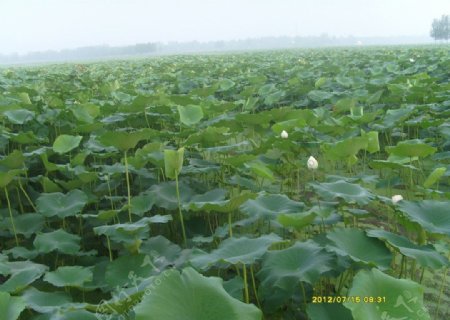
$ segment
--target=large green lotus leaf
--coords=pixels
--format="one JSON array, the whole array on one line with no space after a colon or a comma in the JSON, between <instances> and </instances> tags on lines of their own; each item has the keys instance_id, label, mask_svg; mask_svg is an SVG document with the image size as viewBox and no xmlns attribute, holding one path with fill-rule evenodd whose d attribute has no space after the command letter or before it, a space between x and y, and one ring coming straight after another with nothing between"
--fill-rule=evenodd
<instances>
[{"instance_id":1,"label":"large green lotus leaf","mask_svg":"<svg viewBox=\"0 0 450 320\"><path fill-rule=\"evenodd\" d=\"M61 187L59 185L48 178L44 176L41 176L40 182L41 182L43 189L45 192L46 193L54 193L61 192L63 191Z\"/></svg>"},{"instance_id":2,"label":"large green lotus leaf","mask_svg":"<svg viewBox=\"0 0 450 320\"><path fill-rule=\"evenodd\" d=\"M343 86L347 88L351 87L353 84L354 83L352 78L347 77L341 74L340 74L335 78L336 82Z\"/></svg>"},{"instance_id":3,"label":"large green lotus leaf","mask_svg":"<svg viewBox=\"0 0 450 320\"><path fill-rule=\"evenodd\" d=\"M65 231L61 229L52 232L39 234L36 237L33 243L35 247L39 252L44 253L48 253L54 251L71 255L77 253L80 249L80 242L81 238L77 235L70 234Z\"/></svg>"},{"instance_id":4,"label":"large green lotus leaf","mask_svg":"<svg viewBox=\"0 0 450 320\"><path fill-rule=\"evenodd\" d=\"M349 183L343 180L333 181L335 182L325 183L316 183L312 184L313 187L317 192L320 196L326 200L332 200L340 198L350 203L356 203L362 205L368 204L372 198L374 198L373 194L358 184Z\"/></svg>"},{"instance_id":5,"label":"large green lotus leaf","mask_svg":"<svg viewBox=\"0 0 450 320\"><path fill-rule=\"evenodd\" d=\"M274 92L267 95L265 99L264 98L264 103L268 105L272 105L280 101L285 95L286 94L285 91L281 90L278 90Z\"/></svg>"},{"instance_id":6,"label":"large green lotus leaf","mask_svg":"<svg viewBox=\"0 0 450 320\"><path fill-rule=\"evenodd\" d=\"M46 138L36 136L32 131L27 131L25 132L24 131L11 135L11 140L20 144L35 144L37 143L46 141Z\"/></svg>"},{"instance_id":7,"label":"large green lotus leaf","mask_svg":"<svg viewBox=\"0 0 450 320\"><path fill-rule=\"evenodd\" d=\"M243 212L251 216L256 216L261 218L270 219L275 219L280 214L291 214L298 213L302 212L304 208L304 204L301 202L297 202L290 199L285 195L279 194L273 194L261 193L257 198L253 200L249 200L242 204L239 209Z\"/></svg>"},{"instance_id":8,"label":"large green lotus leaf","mask_svg":"<svg viewBox=\"0 0 450 320\"><path fill-rule=\"evenodd\" d=\"M403 319L407 320L412 319L428 320L431 319L427 310L423 304L423 294L424 290L421 285L410 280L394 278L375 268L371 270L362 270L357 273L353 280L352 286L347 296L365 298L370 297L384 299L379 303L375 302L371 303L358 302L345 302L344 306L350 309L355 320Z\"/></svg>"},{"instance_id":9,"label":"large green lotus leaf","mask_svg":"<svg viewBox=\"0 0 450 320\"><path fill-rule=\"evenodd\" d=\"M94 119L100 115L100 107L92 104L80 104L76 105L72 105L70 109L77 120L87 123L93 123Z\"/></svg>"},{"instance_id":10,"label":"large green lotus leaf","mask_svg":"<svg viewBox=\"0 0 450 320\"><path fill-rule=\"evenodd\" d=\"M40 156L44 165L45 168L47 172L49 172L61 170L62 166L63 165L58 165L49 161L48 160L48 155L45 153L41 153Z\"/></svg>"},{"instance_id":11,"label":"large green lotus leaf","mask_svg":"<svg viewBox=\"0 0 450 320\"><path fill-rule=\"evenodd\" d=\"M265 254L270 246L274 243L281 241L280 237L274 234L267 235L264 235L258 238L250 238L244 237L236 238L232 237L225 240L219 245L219 247L208 254L203 254L192 257L191 262L195 267L205 269L209 268L214 263L221 261L235 265L240 264L251 265Z\"/></svg>"},{"instance_id":12,"label":"large green lotus leaf","mask_svg":"<svg viewBox=\"0 0 450 320\"><path fill-rule=\"evenodd\" d=\"M367 149L368 147L369 140L367 136L363 137L354 137L346 139L330 145L323 144L322 147L325 153L326 157L336 160L348 159L349 157L353 157L361 150Z\"/></svg>"},{"instance_id":13,"label":"large green lotus leaf","mask_svg":"<svg viewBox=\"0 0 450 320\"><path fill-rule=\"evenodd\" d=\"M363 131L361 131L361 137L366 138L367 138L368 143L367 147L367 151L370 153L374 153L375 152L380 151L380 147L379 143L378 132L376 131L371 131L366 133Z\"/></svg>"},{"instance_id":14,"label":"large green lotus leaf","mask_svg":"<svg viewBox=\"0 0 450 320\"><path fill-rule=\"evenodd\" d=\"M376 230L370 230L366 232L369 237L375 237L386 241L392 246L396 248L404 255L411 258L415 259L421 266L425 267L429 267L433 269L438 269L444 266L448 265L448 260L444 257L439 254L431 245L423 246L419 246L413 243L405 237L385 231L385 230L378 229Z\"/></svg>"},{"instance_id":15,"label":"large green lotus leaf","mask_svg":"<svg viewBox=\"0 0 450 320\"><path fill-rule=\"evenodd\" d=\"M313 285L320 277L324 273L334 268L332 262L334 258L333 254L327 252L317 244L311 241L305 242L297 242L292 246L286 249L277 251L269 251L264 258L261 269L258 273L258 277L261 281L261 286L277 287L289 291L301 281L306 282Z\"/></svg>"},{"instance_id":16,"label":"large green lotus leaf","mask_svg":"<svg viewBox=\"0 0 450 320\"><path fill-rule=\"evenodd\" d=\"M47 217L51 217L56 216L63 218L76 215L76 214L80 213L88 201L87 195L81 190L76 189L72 190L66 194L58 193L47 193L41 194L39 198L36 201L36 205L38 212Z\"/></svg>"},{"instance_id":17,"label":"large green lotus leaf","mask_svg":"<svg viewBox=\"0 0 450 320\"><path fill-rule=\"evenodd\" d=\"M15 169L4 172L2 170L0 173L0 188L5 188L12 180L13 182L14 177L18 175L23 172L22 170L18 169Z\"/></svg>"},{"instance_id":18,"label":"large green lotus leaf","mask_svg":"<svg viewBox=\"0 0 450 320\"><path fill-rule=\"evenodd\" d=\"M445 173L447 169L444 167L438 167L440 168L436 168L427 178L423 184L425 188L429 188L430 187L439 181L439 180Z\"/></svg>"},{"instance_id":19,"label":"large green lotus leaf","mask_svg":"<svg viewBox=\"0 0 450 320\"><path fill-rule=\"evenodd\" d=\"M244 203L248 200L256 198L256 194L248 192L246 192L238 195L227 200L221 200L198 202L191 202L185 205L185 208L193 211L197 211L218 212L225 213L232 212L236 210ZM215 191L214 199L219 199L225 195L220 194L224 192ZM212 196L209 191L204 195L208 194ZM223 190L221 189L214 189L217 190ZM210 191L214 193L214 190Z\"/></svg>"},{"instance_id":20,"label":"large green lotus leaf","mask_svg":"<svg viewBox=\"0 0 450 320\"><path fill-rule=\"evenodd\" d=\"M347 112L355 108L358 101L356 98L344 98L339 100L338 99L334 105L333 111L336 112L342 113L343 112Z\"/></svg>"},{"instance_id":21,"label":"large green lotus leaf","mask_svg":"<svg viewBox=\"0 0 450 320\"><path fill-rule=\"evenodd\" d=\"M366 102L369 105L371 105L378 102L380 99L384 91L385 90L380 90L372 94L367 97Z\"/></svg>"},{"instance_id":22,"label":"large green lotus leaf","mask_svg":"<svg viewBox=\"0 0 450 320\"><path fill-rule=\"evenodd\" d=\"M0 314L2 319L9 320L16 320L24 309L25 309L26 305L22 297L11 297L9 293L5 292L0 292Z\"/></svg>"},{"instance_id":23,"label":"large green lotus leaf","mask_svg":"<svg viewBox=\"0 0 450 320\"><path fill-rule=\"evenodd\" d=\"M230 129L225 127L212 127L210 126L198 132L192 134L185 140L185 145L189 145L198 144L204 147L211 147L215 145L219 142L225 141L229 139L229 133Z\"/></svg>"},{"instance_id":24,"label":"large green lotus leaf","mask_svg":"<svg viewBox=\"0 0 450 320\"><path fill-rule=\"evenodd\" d=\"M406 169L413 170L417 171L419 169L412 165L402 164L400 163L387 160L372 160L369 164L371 168L376 169L383 169L387 168L392 169Z\"/></svg>"},{"instance_id":25,"label":"large green lotus leaf","mask_svg":"<svg viewBox=\"0 0 450 320\"><path fill-rule=\"evenodd\" d=\"M87 311L82 309L76 310L74 310L74 308L79 307L76 303L75 306L71 305L68 305L63 309L55 312L53 317L49 320L81 320L79 319L86 320L96 320L103 319L98 315L100 314L89 312ZM118 320L123 316L119 315L118 314L117 318L111 317L110 320ZM63 318L61 318L61 313L63 316Z\"/></svg>"},{"instance_id":26,"label":"large green lotus leaf","mask_svg":"<svg viewBox=\"0 0 450 320\"><path fill-rule=\"evenodd\" d=\"M392 258L392 254L386 247L383 241L374 238L368 237L364 231L362 230L350 228L337 228L334 230L327 233L326 237L334 243L326 247L332 250L342 256L349 256L352 260L376 266L383 269L388 269Z\"/></svg>"},{"instance_id":27,"label":"large green lotus leaf","mask_svg":"<svg viewBox=\"0 0 450 320\"><path fill-rule=\"evenodd\" d=\"M449 213L450 201L423 200L421 201L409 201L403 200L397 204L399 209L411 220L421 225L426 230L432 233L443 234L450 236L450 215Z\"/></svg>"},{"instance_id":28,"label":"large green lotus leaf","mask_svg":"<svg viewBox=\"0 0 450 320\"><path fill-rule=\"evenodd\" d=\"M417 108L413 105L406 105L408 106L403 106L397 109L395 109L387 110L384 116L383 122L382 125L377 125L382 129L389 128L393 127L398 124L407 119L416 109Z\"/></svg>"},{"instance_id":29,"label":"large green lotus leaf","mask_svg":"<svg viewBox=\"0 0 450 320\"><path fill-rule=\"evenodd\" d=\"M302 128L306 126L307 124L306 120L302 118L298 118L300 119L292 119L276 123L272 127L273 132L277 134L278 135L284 130L288 132L292 132L296 128Z\"/></svg>"},{"instance_id":30,"label":"large green lotus leaf","mask_svg":"<svg viewBox=\"0 0 450 320\"><path fill-rule=\"evenodd\" d=\"M193 174L210 173L214 172L216 173L220 172L220 164L205 160L193 158L189 158L189 165L183 167L183 172L186 174Z\"/></svg>"},{"instance_id":31,"label":"large green lotus leaf","mask_svg":"<svg viewBox=\"0 0 450 320\"><path fill-rule=\"evenodd\" d=\"M191 105L187 106L177 106L180 117L180 121L184 124L190 126L195 124L199 122L203 117L203 110L201 106L195 105Z\"/></svg>"},{"instance_id":32,"label":"large green lotus leaf","mask_svg":"<svg viewBox=\"0 0 450 320\"><path fill-rule=\"evenodd\" d=\"M104 133L98 138L101 143L106 146L112 146L123 152L124 152L135 147L139 141L146 139L150 139L153 134L153 130L142 130L129 133L122 131L109 131Z\"/></svg>"},{"instance_id":33,"label":"large green lotus leaf","mask_svg":"<svg viewBox=\"0 0 450 320\"><path fill-rule=\"evenodd\" d=\"M18 258L31 260L35 258L38 254L37 250L30 250L24 247L18 246L16 246L8 250L4 250L4 253L12 255L13 258L16 259L20 259Z\"/></svg>"},{"instance_id":34,"label":"large green lotus leaf","mask_svg":"<svg viewBox=\"0 0 450 320\"><path fill-rule=\"evenodd\" d=\"M176 319L191 320L209 320L213 319L234 320L262 320L262 312L253 305L249 305L231 297L224 289L222 285L222 279L214 277L206 278L191 268L186 268L180 273L175 270L166 271L154 280L153 285L148 287L142 301L134 309L136 316L136 320L172 320Z\"/></svg>"},{"instance_id":35,"label":"large green lotus leaf","mask_svg":"<svg viewBox=\"0 0 450 320\"><path fill-rule=\"evenodd\" d=\"M15 216L14 219L15 230L17 234L23 234L27 238L41 230L44 225L44 218L41 214L33 213L23 214ZM10 224L10 220L5 220L9 227L12 231L12 227Z\"/></svg>"},{"instance_id":36,"label":"large green lotus leaf","mask_svg":"<svg viewBox=\"0 0 450 320\"><path fill-rule=\"evenodd\" d=\"M213 204L219 205L225 202L227 200L224 200L228 190L217 188L207 192L203 194L199 194L192 197L191 201L183 206L187 209L191 209L197 211L202 210L205 206L210 205L215 205Z\"/></svg>"},{"instance_id":37,"label":"large green lotus leaf","mask_svg":"<svg viewBox=\"0 0 450 320\"><path fill-rule=\"evenodd\" d=\"M0 167L4 166L9 169L19 169L24 167L25 157L22 152L18 150L15 150L12 152L7 156L0 160Z\"/></svg>"},{"instance_id":38,"label":"large green lotus leaf","mask_svg":"<svg viewBox=\"0 0 450 320\"><path fill-rule=\"evenodd\" d=\"M154 199L151 195L141 194L143 195L136 196L131 199L131 212L140 216L141 216L145 213L150 211L154 204Z\"/></svg>"},{"instance_id":39,"label":"large green lotus leaf","mask_svg":"<svg viewBox=\"0 0 450 320\"><path fill-rule=\"evenodd\" d=\"M84 283L92 281L93 276L92 269L80 266L62 266L52 272L47 272L44 277L44 281L45 281L57 287L83 287Z\"/></svg>"},{"instance_id":40,"label":"large green lotus leaf","mask_svg":"<svg viewBox=\"0 0 450 320\"><path fill-rule=\"evenodd\" d=\"M57 153L62 154L66 153L78 147L82 139L82 136L73 136L64 134L59 136L55 139L55 140L53 144L53 151Z\"/></svg>"},{"instance_id":41,"label":"large green lotus leaf","mask_svg":"<svg viewBox=\"0 0 450 320\"><path fill-rule=\"evenodd\" d=\"M385 150L389 153L397 156L410 157L425 157L434 154L437 150L436 148L429 145L418 139L408 140L399 142L396 146L386 147Z\"/></svg>"},{"instance_id":42,"label":"large green lotus leaf","mask_svg":"<svg viewBox=\"0 0 450 320\"><path fill-rule=\"evenodd\" d=\"M321 102L330 98L333 97L333 93L320 90L313 90L308 93L308 98L316 102Z\"/></svg>"},{"instance_id":43,"label":"large green lotus leaf","mask_svg":"<svg viewBox=\"0 0 450 320\"><path fill-rule=\"evenodd\" d=\"M329 304L327 303L318 304L320 303L309 303L306 310L310 320L354 320L350 310L346 308L342 304L334 303Z\"/></svg>"},{"instance_id":44,"label":"large green lotus leaf","mask_svg":"<svg viewBox=\"0 0 450 320\"><path fill-rule=\"evenodd\" d=\"M1 272L3 274L11 275L4 283L0 285L0 291L4 291L14 293L22 290L39 278L47 271L48 267L44 265L35 263L28 261L21 261L17 262L13 262L7 263L3 266L9 269L7 272ZM1 271L1 265L0 270Z\"/></svg>"},{"instance_id":45,"label":"large green lotus leaf","mask_svg":"<svg viewBox=\"0 0 450 320\"><path fill-rule=\"evenodd\" d=\"M111 288L120 287L132 287L136 285L128 275L133 274L137 277L146 278L161 271L155 266L154 261L155 258L145 254L134 254L132 255L123 255L108 264L105 274L105 281Z\"/></svg>"},{"instance_id":46,"label":"large green lotus leaf","mask_svg":"<svg viewBox=\"0 0 450 320\"><path fill-rule=\"evenodd\" d=\"M4 114L11 123L16 124L20 124L20 125L30 121L35 118L35 113L31 111L24 109L19 109L17 110L11 110L4 112Z\"/></svg>"},{"instance_id":47,"label":"large green lotus leaf","mask_svg":"<svg viewBox=\"0 0 450 320\"><path fill-rule=\"evenodd\" d=\"M255 160L245 164L246 167L250 169L253 173L262 178L268 179L268 180L272 181L276 180L273 173L263 162L258 160Z\"/></svg>"},{"instance_id":48,"label":"large green lotus leaf","mask_svg":"<svg viewBox=\"0 0 450 320\"><path fill-rule=\"evenodd\" d=\"M151 222L149 217L145 217L134 223L126 223L110 225L98 226L93 229L94 233L98 235L104 235L108 236L112 240L121 243L128 243L133 242L139 239L142 239L147 237L149 233L149 223Z\"/></svg>"},{"instance_id":49,"label":"large green lotus leaf","mask_svg":"<svg viewBox=\"0 0 450 320\"><path fill-rule=\"evenodd\" d=\"M235 86L235 82L229 79L228 79L224 78L226 79L222 79L217 83L218 85L220 90L218 91L226 91L230 89Z\"/></svg>"},{"instance_id":50,"label":"large green lotus leaf","mask_svg":"<svg viewBox=\"0 0 450 320\"><path fill-rule=\"evenodd\" d=\"M183 165L184 153L184 148L182 147L181 149L175 150L168 149L164 150L165 176L171 179L175 179L180 173L182 169Z\"/></svg>"},{"instance_id":51,"label":"large green lotus leaf","mask_svg":"<svg viewBox=\"0 0 450 320\"><path fill-rule=\"evenodd\" d=\"M299 230L311 224L314 220L316 216L316 214L312 212L300 212L302 213L288 214L282 214L278 215L277 220L279 223L285 227L292 227L298 230Z\"/></svg>"},{"instance_id":52,"label":"large green lotus leaf","mask_svg":"<svg viewBox=\"0 0 450 320\"><path fill-rule=\"evenodd\" d=\"M72 299L71 296L64 292L46 292L40 291L32 287L31 287L25 291L22 296L28 307L38 312L43 313L49 313L55 310L59 310L62 307L71 303Z\"/></svg>"},{"instance_id":53,"label":"large green lotus leaf","mask_svg":"<svg viewBox=\"0 0 450 320\"><path fill-rule=\"evenodd\" d=\"M175 182L164 182L157 184L153 185L147 192L153 196L156 206L169 210L173 210L178 208L178 202L176 192L176 187ZM180 198L182 205L189 202L193 195L193 191L184 183L180 183L179 188Z\"/></svg>"}]
</instances>

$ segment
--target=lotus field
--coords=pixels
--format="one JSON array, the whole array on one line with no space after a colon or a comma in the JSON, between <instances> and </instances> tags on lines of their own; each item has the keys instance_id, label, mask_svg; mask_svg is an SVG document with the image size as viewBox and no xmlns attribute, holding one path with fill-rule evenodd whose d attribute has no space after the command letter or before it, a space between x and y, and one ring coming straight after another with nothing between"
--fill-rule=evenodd
<instances>
[{"instance_id":1,"label":"lotus field","mask_svg":"<svg viewBox=\"0 0 450 320\"><path fill-rule=\"evenodd\" d=\"M450 293L448 272L450 247L450 58L448 46L411 48L401 47L309 50L156 57L150 59L2 68L0 74L0 320L100 320L269 320L273 319L350 320L450 319Z\"/></svg>"}]
</instances>

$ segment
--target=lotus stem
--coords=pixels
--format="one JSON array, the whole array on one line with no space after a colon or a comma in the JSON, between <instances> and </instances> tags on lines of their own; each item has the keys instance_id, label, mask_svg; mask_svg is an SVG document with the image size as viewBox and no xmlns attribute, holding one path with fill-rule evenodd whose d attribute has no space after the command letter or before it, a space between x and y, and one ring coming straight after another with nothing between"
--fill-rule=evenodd
<instances>
[{"instance_id":1,"label":"lotus stem","mask_svg":"<svg viewBox=\"0 0 450 320\"><path fill-rule=\"evenodd\" d=\"M113 260L111 246L110 240L108 235L106 235L108 249L109 255L109 259L111 263Z\"/></svg>"},{"instance_id":2,"label":"lotus stem","mask_svg":"<svg viewBox=\"0 0 450 320\"><path fill-rule=\"evenodd\" d=\"M425 266L422 267L421 275L419 281L420 285L422 282L425 270Z\"/></svg>"},{"instance_id":3,"label":"lotus stem","mask_svg":"<svg viewBox=\"0 0 450 320\"><path fill-rule=\"evenodd\" d=\"M405 257L402 253L401 255L400 269L400 273L398 277L400 279L402 277L403 273L405 258Z\"/></svg>"},{"instance_id":4,"label":"lotus stem","mask_svg":"<svg viewBox=\"0 0 450 320\"><path fill-rule=\"evenodd\" d=\"M231 212L232 211L228 212L228 220L229 232L229 236L232 237L233 237L232 224L232 217Z\"/></svg>"},{"instance_id":5,"label":"lotus stem","mask_svg":"<svg viewBox=\"0 0 450 320\"><path fill-rule=\"evenodd\" d=\"M248 303L250 302L249 296L249 292L247 278L247 273L246 266L245 264L241 264L243 265L243 269L244 291L245 302Z\"/></svg>"},{"instance_id":6,"label":"lotus stem","mask_svg":"<svg viewBox=\"0 0 450 320\"><path fill-rule=\"evenodd\" d=\"M254 292L255 297L258 305L261 310L260 300L259 302L259 300L256 285L254 274L253 267L253 265L250 265L250 271L252 280L252 284Z\"/></svg>"},{"instance_id":7,"label":"lotus stem","mask_svg":"<svg viewBox=\"0 0 450 320\"><path fill-rule=\"evenodd\" d=\"M300 286L301 288L304 301L303 300L305 309L306 311L307 305L306 297L306 293L303 283L303 281L300 281Z\"/></svg>"},{"instance_id":8,"label":"lotus stem","mask_svg":"<svg viewBox=\"0 0 450 320\"><path fill-rule=\"evenodd\" d=\"M16 230L12 213L11 205L8 192L7 189L6 185L4 188L5 195L7 202L10 218L11 224L12 226L15 239L16 245L19 246L19 243L17 235Z\"/></svg>"},{"instance_id":9,"label":"lotus stem","mask_svg":"<svg viewBox=\"0 0 450 320\"><path fill-rule=\"evenodd\" d=\"M416 260L413 260L412 264L411 265L411 269L410 274L411 280L414 280L416 267Z\"/></svg>"},{"instance_id":10,"label":"lotus stem","mask_svg":"<svg viewBox=\"0 0 450 320\"><path fill-rule=\"evenodd\" d=\"M127 191L128 201L128 210L129 220L130 224L132 222L131 211L131 195L130 186L129 175L128 166L127 155L127 151L124 151L125 172L126 174Z\"/></svg>"},{"instance_id":11,"label":"lotus stem","mask_svg":"<svg viewBox=\"0 0 450 320\"><path fill-rule=\"evenodd\" d=\"M181 208L181 203L179 190L178 173L179 172L175 172L176 190L178 204L179 216L181 224L182 232L183 239L185 247L187 246L187 241L184 222L182 211Z\"/></svg>"},{"instance_id":12,"label":"lotus stem","mask_svg":"<svg viewBox=\"0 0 450 320\"><path fill-rule=\"evenodd\" d=\"M15 189L17 194L18 200L20 211L21 214L25 213L24 212L24 210L22 202L19 191L20 190L16 187Z\"/></svg>"}]
</instances>

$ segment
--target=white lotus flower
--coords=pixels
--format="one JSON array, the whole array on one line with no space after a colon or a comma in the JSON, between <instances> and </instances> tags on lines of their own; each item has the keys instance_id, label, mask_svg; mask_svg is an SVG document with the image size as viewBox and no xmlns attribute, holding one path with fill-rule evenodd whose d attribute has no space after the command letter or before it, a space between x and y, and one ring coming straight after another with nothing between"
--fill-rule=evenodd
<instances>
[{"instance_id":1,"label":"white lotus flower","mask_svg":"<svg viewBox=\"0 0 450 320\"><path fill-rule=\"evenodd\" d=\"M286 139L288 138L288 134L284 129L281 133L281 138Z\"/></svg>"},{"instance_id":2,"label":"white lotus flower","mask_svg":"<svg viewBox=\"0 0 450 320\"><path fill-rule=\"evenodd\" d=\"M411 58L408 60L412 63L416 61L412 58Z\"/></svg>"},{"instance_id":3,"label":"white lotus flower","mask_svg":"<svg viewBox=\"0 0 450 320\"><path fill-rule=\"evenodd\" d=\"M392 203L395 204L402 200L403 200L403 199L402 195L396 195L392 196Z\"/></svg>"},{"instance_id":4,"label":"white lotus flower","mask_svg":"<svg viewBox=\"0 0 450 320\"><path fill-rule=\"evenodd\" d=\"M318 168L318 161L312 156L310 156L307 162L307 167L312 170L314 170Z\"/></svg>"}]
</instances>

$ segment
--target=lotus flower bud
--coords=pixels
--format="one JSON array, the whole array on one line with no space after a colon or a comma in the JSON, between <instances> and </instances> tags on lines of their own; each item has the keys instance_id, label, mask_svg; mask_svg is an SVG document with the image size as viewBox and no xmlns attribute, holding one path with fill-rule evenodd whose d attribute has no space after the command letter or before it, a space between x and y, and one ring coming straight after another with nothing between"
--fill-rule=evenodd
<instances>
[{"instance_id":1,"label":"lotus flower bud","mask_svg":"<svg viewBox=\"0 0 450 320\"><path fill-rule=\"evenodd\" d=\"M318 161L312 156L310 156L307 162L307 167L312 170L314 170L318 168Z\"/></svg>"},{"instance_id":2,"label":"lotus flower bud","mask_svg":"<svg viewBox=\"0 0 450 320\"><path fill-rule=\"evenodd\" d=\"M286 139L288 138L288 134L284 129L281 133L281 138Z\"/></svg>"},{"instance_id":3,"label":"lotus flower bud","mask_svg":"<svg viewBox=\"0 0 450 320\"><path fill-rule=\"evenodd\" d=\"M411 58L408 60L412 63L416 62L415 61L415 59Z\"/></svg>"},{"instance_id":4,"label":"lotus flower bud","mask_svg":"<svg viewBox=\"0 0 450 320\"><path fill-rule=\"evenodd\" d=\"M403 199L402 195L396 195L392 196L392 203L395 204L402 200L403 200Z\"/></svg>"}]
</instances>

